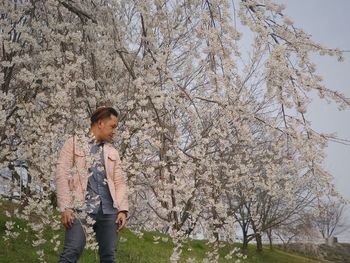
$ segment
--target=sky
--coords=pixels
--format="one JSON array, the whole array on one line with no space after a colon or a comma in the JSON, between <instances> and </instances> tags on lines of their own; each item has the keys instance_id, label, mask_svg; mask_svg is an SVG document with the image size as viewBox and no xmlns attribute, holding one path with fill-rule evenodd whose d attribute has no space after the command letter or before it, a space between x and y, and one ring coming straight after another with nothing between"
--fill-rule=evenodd
<instances>
[{"instance_id":1,"label":"sky","mask_svg":"<svg viewBox=\"0 0 350 263\"><path fill-rule=\"evenodd\" d=\"M337 48L350 51L350 32L348 26L350 23L350 0L274 0L278 3L284 3L286 6L285 13L293 19L295 26L303 28L306 32L312 35L312 39L331 48ZM339 112L334 104L328 104L315 97L311 106L308 116L316 130L329 133L336 132L339 137L350 140L350 109ZM313 56L313 61L317 64L318 72L324 77L324 82L328 88L342 92L346 97L350 97L350 52L344 52L345 62L339 62L333 57L329 57ZM334 175L337 188L345 197L350 198L350 146L346 146L336 143L330 142L327 151L326 168Z\"/></svg>"},{"instance_id":2,"label":"sky","mask_svg":"<svg viewBox=\"0 0 350 263\"><path fill-rule=\"evenodd\" d=\"M350 98L350 32L349 28L350 22L350 0L273 0L277 3L282 3L286 5L284 12L287 16L291 17L296 27L305 29L303 30L312 35L312 39L322 44L331 48L338 48L349 51L344 53L345 61L339 63L335 57L329 57L313 56L312 58L317 66L319 72L328 88L342 92L346 97ZM308 112L307 116L316 130L320 132L331 133L335 133L341 138L350 140L350 109L339 112L334 104L328 104L315 97ZM350 146L346 146L338 143L329 142L326 152L325 168L334 176L334 182L337 189L342 195L350 201ZM347 215L350 222L350 210L348 205Z\"/></svg>"},{"instance_id":3,"label":"sky","mask_svg":"<svg viewBox=\"0 0 350 263\"><path fill-rule=\"evenodd\" d=\"M350 0L271 0L276 3L284 4L287 8L282 12L294 21L294 26L301 28L315 41L329 48L338 48L349 52L344 52L345 61L339 63L336 57L322 56L315 54L311 56L312 60L317 66L317 73L322 76L326 87L330 89L339 91L350 99L350 32L349 28L350 22ZM335 133L340 138L350 140L350 109L339 111L334 103L330 104L320 99L315 95L306 115L312 126L316 131L324 133ZM334 182L339 192L350 201L350 146L346 146L338 143L330 142L326 151L327 157L325 163L325 167L334 177ZM250 46L249 37L250 31L245 27L239 24L238 29L244 35L248 36L248 40L243 38L241 47ZM234 0L234 5L238 8L238 1Z\"/></svg>"},{"instance_id":4,"label":"sky","mask_svg":"<svg viewBox=\"0 0 350 263\"><path fill-rule=\"evenodd\" d=\"M271 0L275 3L284 4L286 8L283 13L292 19L295 27L303 29L315 41L329 48L338 48L349 52L344 52L344 62L338 62L336 57L322 56L315 54L311 56L312 61L317 65L317 73L323 77L323 81L327 88L341 92L348 98L350 98L350 32L349 28L350 22L350 0ZM307 120L311 122L313 129L321 133L334 133L340 138L350 140L350 108L342 111L339 111L334 103L329 104L321 99L315 94L315 96L311 96L313 100L307 112L306 116ZM324 165L326 169L334 178L334 183L337 190L344 198L350 202L350 147L339 143L329 142L326 151L326 157ZM250 41L246 42L251 32L237 21L238 30L243 33L243 38L240 47L250 46ZM350 242L350 227L348 232L338 236L341 242ZM345 215L350 223L350 205L348 205ZM239 0L232 0L237 10L238 8Z\"/></svg>"}]
</instances>

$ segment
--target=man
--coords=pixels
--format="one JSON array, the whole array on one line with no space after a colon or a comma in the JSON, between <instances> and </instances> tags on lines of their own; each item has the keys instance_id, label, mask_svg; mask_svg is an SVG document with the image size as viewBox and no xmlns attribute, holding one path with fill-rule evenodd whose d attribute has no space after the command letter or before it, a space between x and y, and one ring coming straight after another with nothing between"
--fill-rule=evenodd
<instances>
[{"instance_id":1,"label":"man","mask_svg":"<svg viewBox=\"0 0 350 263\"><path fill-rule=\"evenodd\" d=\"M85 213L94 220L93 227L99 247L100 262L106 263L115 262L115 255L117 231L124 227L126 223L128 204L125 182L121 174L120 161L119 155L116 149L109 143L112 139L116 129L118 121L118 114L116 110L110 107L98 108L91 116L91 125L90 134L91 138L87 145L89 147L83 147L78 143L79 139L75 137L69 139L65 142L60 154L57 166L56 180L57 190L57 200L58 206L61 212L61 221L66 229L65 233L64 250L60 256L58 263L69 262L77 262L85 246L86 240L86 236L84 230L87 221L86 217L82 219L77 215Z\"/></svg>"}]
</instances>

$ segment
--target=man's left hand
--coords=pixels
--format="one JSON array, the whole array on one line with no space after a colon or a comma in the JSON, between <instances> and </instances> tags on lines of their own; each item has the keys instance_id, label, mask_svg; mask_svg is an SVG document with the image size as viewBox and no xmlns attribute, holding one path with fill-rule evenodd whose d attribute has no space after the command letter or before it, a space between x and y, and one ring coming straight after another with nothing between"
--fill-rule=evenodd
<instances>
[{"instance_id":1,"label":"man's left hand","mask_svg":"<svg viewBox=\"0 0 350 263\"><path fill-rule=\"evenodd\" d=\"M126 213L124 212L119 212L117 216L117 222L116 222L118 226L118 231L122 229L126 224L127 220L126 219Z\"/></svg>"}]
</instances>

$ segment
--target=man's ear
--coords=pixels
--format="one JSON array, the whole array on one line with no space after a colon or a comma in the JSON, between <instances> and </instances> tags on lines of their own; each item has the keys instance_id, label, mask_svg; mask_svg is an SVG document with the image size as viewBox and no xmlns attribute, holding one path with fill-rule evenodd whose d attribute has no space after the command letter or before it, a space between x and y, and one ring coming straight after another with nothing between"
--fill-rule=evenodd
<instances>
[{"instance_id":1,"label":"man's ear","mask_svg":"<svg viewBox=\"0 0 350 263\"><path fill-rule=\"evenodd\" d=\"M100 118L100 120L98 120L97 124L98 128L101 128L103 126L103 122Z\"/></svg>"}]
</instances>

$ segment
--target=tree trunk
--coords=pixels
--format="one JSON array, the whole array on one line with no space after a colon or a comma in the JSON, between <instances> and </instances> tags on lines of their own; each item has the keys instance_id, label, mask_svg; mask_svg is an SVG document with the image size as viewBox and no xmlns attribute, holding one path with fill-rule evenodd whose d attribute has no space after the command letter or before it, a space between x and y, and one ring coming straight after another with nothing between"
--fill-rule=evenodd
<instances>
[{"instance_id":1,"label":"tree trunk","mask_svg":"<svg viewBox=\"0 0 350 263\"><path fill-rule=\"evenodd\" d=\"M262 238L260 233L257 233L255 236L257 248L257 252L262 252Z\"/></svg>"},{"instance_id":2,"label":"tree trunk","mask_svg":"<svg viewBox=\"0 0 350 263\"><path fill-rule=\"evenodd\" d=\"M267 232L266 231L269 241L270 250L273 250L272 234L272 229L268 229Z\"/></svg>"},{"instance_id":3,"label":"tree trunk","mask_svg":"<svg viewBox=\"0 0 350 263\"><path fill-rule=\"evenodd\" d=\"M242 249L243 251L247 251L248 247L248 241L249 243L248 238L246 233L243 233L243 244Z\"/></svg>"}]
</instances>

